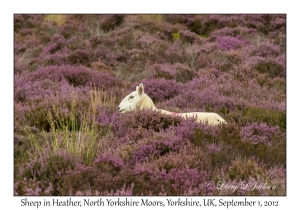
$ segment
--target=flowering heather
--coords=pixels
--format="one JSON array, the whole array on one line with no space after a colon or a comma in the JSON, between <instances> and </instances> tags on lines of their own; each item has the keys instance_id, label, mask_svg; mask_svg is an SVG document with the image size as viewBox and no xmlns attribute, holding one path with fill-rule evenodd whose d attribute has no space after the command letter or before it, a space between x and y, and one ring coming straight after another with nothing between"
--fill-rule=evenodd
<instances>
[{"instance_id":1,"label":"flowering heather","mask_svg":"<svg viewBox=\"0 0 300 210\"><path fill-rule=\"evenodd\" d=\"M188 30L183 31L182 29L181 31L179 31L180 38L184 41L189 42L187 43L192 43L196 42L200 40L199 36L197 36L197 34Z\"/></svg>"},{"instance_id":2,"label":"flowering heather","mask_svg":"<svg viewBox=\"0 0 300 210\"><path fill-rule=\"evenodd\" d=\"M25 177L23 181L19 181L14 184L14 195L17 196L46 196L44 195L51 196L53 193L53 187L51 183L50 183L48 187L44 188L43 184L42 183L37 181L34 179L27 180Z\"/></svg>"},{"instance_id":3,"label":"flowering heather","mask_svg":"<svg viewBox=\"0 0 300 210\"><path fill-rule=\"evenodd\" d=\"M156 42L157 41L156 37L150 36L144 36L140 38L137 40L137 41L141 48L146 48L150 45Z\"/></svg>"},{"instance_id":4,"label":"flowering heather","mask_svg":"<svg viewBox=\"0 0 300 210\"><path fill-rule=\"evenodd\" d=\"M48 46L43 49L43 53L46 54L53 54L58 51L61 50L62 50L62 48L66 45L66 41L64 37L60 35L56 35L56 33L51 39L51 40Z\"/></svg>"},{"instance_id":5,"label":"flowering heather","mask_svg":"<svg viewBox=\"0 0 300 210\"><path fill-rule=\"evenodd\" d=\"M137 162L144 161L153 156L162 156L171 151L178 151L183 145L184 147L184 141L181 137L172 136L170 139L165 137L161 138L163 139L154 140L149 144L139 146L132 154L132 156L131 163L135 164Z\"/></svg>"},{"instance_id":6,"label":"flowering heather","mask_svg":"<svg viewBox=\"0 0 300 210\"><path fill-rule=\"evenodd\" d=\"M116 84L120 84L120 81L112 76L106 73L98 72L92 70L85 67L81 67L66 65L56 66L43 67L39 68L36 72L32 74L32 81L47 79L51 79L53 81L59 81L66 80L70 85L75 86L86 86L100 88L100 89L109 87L116 86Z\"/></svg>"},{"instance_id":7,"label":"flowering heather","mask_svg":"<svg viewBox=\"0 0 300 210\"><path fill-rule=\"evenodd\" d=\"M272 43L266 42L261 42L259 46L253 53L256 57L257 56L265 57L272 56L277 57L280 53L280 46L273 45Z\"/></svg>"},{"instance_id":8,"label":"flowering heather","mask_svg":"<svg viewBox=\"0 0 300 210\"><path fill-rule=\"evenodd\" d=\"M14 196L58 195L137 196L157 195L178 196L205 195L282 196L286 194L286 16L281 14L209 15L64 15L26 15L14 15ZM191 112L215 112L227 121L227 125L211 126L205 123L198 123L192 118L185 120L178 116L166 115L150 110L139 110L121 115L117 108L122 99L140 83L144 84L146 94L153 100L156 107L176 113ZM242 183L272 186L272 189L236 190L222 188L222 186L240 185Z\"/></svg>"},{"instance_id":9,"label":"flowering heather","mask_svg":"<svg viewBox=\"0 0 300 210\"><path fill-rule=\"evenodd\" d=\"M155 102L164 100L172 98L180 94L181 90L181 83L177 83L176 81L171 80L167 80L163 78L161 79L147 79L143 80L143 84L147 87L146 91L150 94L148 94L151 99Z\"/></svg>"},{"instance_id":10,"label":"flowering heather","mask_svg":"<svg viewBox=\"0 0 300 210\"><path fill-rule=\"evenodd\" d=\"M246 42L242 40L234 37L224 36L219 36L216 38L217 44L218 42L218 47L222 50L233 50L239 47L239 46L243 46L245 43Z\"/></svg>"},{"instance_id":11,"label":"flowering heather","mask_svg":"<svg viewBox=\"0 0 300 210\"><path fill-rule=\"evenodd\" d=\"M235 37L240 36L250 38L248 37L256 33L256 29L244 27L240 26L232 28L227 26L218 30L213 31L211 34L212 37L226 36Z\"/></svg>"},{"instance_id":12,"label":"flowering heather","mask_svg":"<svg viewBox=\"0 0 300 210\"><path fill-rule=\"evenodd\" d=\"M187 169L189 168L181 170L171 169L168 173L162 172L161 176L165 179L166 183L171 184L171 186L170 193L167 195L184 195L187 191L191 189L196 188L202 183L207 181L208 177L208 175L206 171L199 171L195 169Z\"/></svg>"},{"instance_id":13,"label":"flowering heather","mask_svg":"<svg viewBox=\"0 0 300 210\"><path fill-rule=\"evenodd\" d=\"M164 130L174 125L177 125L182 119L179 117L174 117L166 115L162 115L158 112L145 110L141 110L134 113L131 113L123 117L123 115L113 124L113 128L114 132L119 138L126 137L131 140L137 140L153 134L153 132L159 132Z\"/></svg>"},{"instance_id":14,"label":"flowering heather","mask_svg":"<svg viewBox=\"0 0 300 210\"><path fill-rule=\"evenodd\" d=\"M26 184L21 191L21 192L25 190L24 194L30 195L42 195L47 193L47 188L51 187L52 195L57 194L60 189L61 179L64 175L66 175L68 170L75 167L77 161L75 157L64 150L59 150L54 153L50 152L50 151L46 149L38 156L34 157L30 157L29 161L26 165L19 167L18 176L23 177L25 182L27 178L31 180L31 179L36 180L36 184L39 183L34 192L33 190L27 189ZM31 189L35 185L31 186L29 185ZM20 185L16 187L20 189ZM21 186L25 184L21 182L22 184ZM47 195L50 195L49 191ZM22 195L23 193L18 192ZM41 189L39 189L39 185Z\"/></svg>"},{"instance_id":15,"label":"flowering heather","mask_svg":"<svg viewBox=\"0 0 300 210\"><path fill-rule=\"evenodd\" d=\"M285 133L281 133L281 132L278 126L268 126L268 125L264 123L259 124L255 123L244 126L241 131L241 135L243 140L252 142L253 144L262 143L269 145L277 145L275 144L279 142L277 141L281 141L281 138L284 138Z\"/></svg>"},{"instance_id":16,"label":"flowering heather","mask_svg":"<svg viewBox=\"0 0 300 210\"><path fill-rule=\"evenodd\" d=\"M188 81L194 79L192 78L196 76L196 73L191 70L189 66L178 63L174 63L176 64L155 64L148 67L146 71L148 75L148 77L152 78L164 78L167 80L175 80L178 82L185 83Z\"/></svg>"}]
</instances>

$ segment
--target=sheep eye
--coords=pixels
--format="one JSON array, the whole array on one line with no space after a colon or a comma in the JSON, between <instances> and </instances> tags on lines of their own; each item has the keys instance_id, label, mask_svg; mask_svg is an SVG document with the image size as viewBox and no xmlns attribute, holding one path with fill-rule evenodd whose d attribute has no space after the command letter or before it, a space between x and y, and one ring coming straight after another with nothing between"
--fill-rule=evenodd
<instances>
[{"instance_id":1,"label":"sheep eye","mask_svg":"<svg viewBox=\"0 0 300 210\"><path fill-rule=\"evenodd\" d=\"M131 95L129 98L130 99L134 98L135 97Z\"/></svg>"}]
</instances>

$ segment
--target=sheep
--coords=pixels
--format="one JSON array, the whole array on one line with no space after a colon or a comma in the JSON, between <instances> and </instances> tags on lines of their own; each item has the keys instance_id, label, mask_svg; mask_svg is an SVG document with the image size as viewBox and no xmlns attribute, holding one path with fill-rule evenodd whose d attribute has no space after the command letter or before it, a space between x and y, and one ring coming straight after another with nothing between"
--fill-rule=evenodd
<instances>
[{"instance_id":1,"label":"sheep","mask_svg":"<svg viewBox=\"0 0 300 210\"><path fill-rule=\"evenodd\" d=\"M151 98L145 93L143 84L138 85L140 86L136 86L136 90L131 93L124 98L121 102L118 107L119 112L123 114L137 110L139 108L140 110L145 109L149 109L153 110L158 111L163 114L174 116L180 116L184 118L184 119L191 118L195 118L196 122L200 122L204 123L206 122L210 125L214 125L227 124L225 120L222 117L215 113L209 112L199 112L179 113L171 112L161 109L157 109L154 104Z\"/></svg>"}]
</instances>

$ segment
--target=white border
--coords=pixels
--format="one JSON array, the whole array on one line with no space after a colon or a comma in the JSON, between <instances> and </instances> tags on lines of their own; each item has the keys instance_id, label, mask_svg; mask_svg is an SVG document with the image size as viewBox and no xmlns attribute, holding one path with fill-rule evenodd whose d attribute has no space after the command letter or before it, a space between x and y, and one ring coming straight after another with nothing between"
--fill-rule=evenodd
<instances>
[{"instance_id":1,"label":"white border","mask_svg":"<svg viewBox=\"0 0 300 210\"><path fill-rule=\"evenodd\" d=\"M277 197L247 197L252 200L279 200L281 209L289 206L298 207L298 191L300 188L298 179L299 169L299 139L297 135L297 129L299 129L299 123L295 120L299 118L299 71L300 71L298 62L299 58L298 50L299 48L299 15L295 1L286 2L277 0L259 0L243 1L239 0L229 1L220 0L208 1L195 0L193 1L187 0L178 2L174 1L153 0L144 2L140 1L127 0L109 1L63 1L59 0L43 1L31 1L16 0L12 1L1 2L1 31L0 35L1 45L1 58L2 64L0 69L1 89L1 131L1 170L0 175L1 179L1 199L0 204L3 209L20 209L20 197L13 197L13 89L13 14L16 13L210 13L214 14L225 13L287 13L287 161L287 196ZM35 197L37 200L50 199L50 197ZM211 197L219 200L222 197ZM199 199L208 198L206 197L200 197Z\"/></svg>"}]
</instances>

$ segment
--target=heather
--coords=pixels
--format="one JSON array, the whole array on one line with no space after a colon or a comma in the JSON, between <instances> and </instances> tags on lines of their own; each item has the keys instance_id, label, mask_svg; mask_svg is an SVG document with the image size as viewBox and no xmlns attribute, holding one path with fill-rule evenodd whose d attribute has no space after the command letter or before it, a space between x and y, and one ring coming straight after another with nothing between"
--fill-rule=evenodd
<instances>
[{"instance_id":1,"label":"heather","mask_svg":"<svg viewBox=\"0 0 300 210\"><path fill-rule=\"evenodd\" d=\"M258 14L252 15L80 15L20 15L14 15L14 195L202 195L286 195L286 15L269 15ZM212 126L148 110L140 110L126 114L119 114L117 107L123 97L133 91L140 82L144 84L146 93L152 98L157 108L175 112L215 112L227 121L227 125ZM231 186L243 183L276 186L271 189L239 190L221 189L222 183Z\"/></svg>"}]
</instances>

